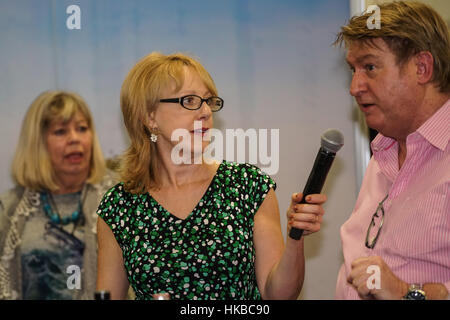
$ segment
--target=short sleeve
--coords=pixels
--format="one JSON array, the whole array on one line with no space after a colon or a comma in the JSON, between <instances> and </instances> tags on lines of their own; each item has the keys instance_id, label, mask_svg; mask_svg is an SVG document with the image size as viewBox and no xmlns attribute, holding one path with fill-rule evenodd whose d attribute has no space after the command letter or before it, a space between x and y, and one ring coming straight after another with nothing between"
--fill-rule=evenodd
<instances>
[{"instance_id":1,"label":"short sleeve","mask_svg":"<svg viewBox=\"0 0 450 320\"><path fill-rule=\"evenodd\" d=\"M246 181L248 188L249 199L251 202L251 207L255 213L256 213L270 190L271 189L276 190L276 184L274 180L267 174L257 167L249 164L245 164L242 168L242 176Z\"/></svg>"},{"instance_id":2,"label":"short sleeve","mask_svg":"<svg viewBox=\"0 0 450 320\"><path fill-rule=\"evenodd\" d=\"M105 222L111 229L114 235L120 246L122 246L122 242L125 237L124 231L124 222L123 211L124 197L125 193L123 187L123 183L119 183L107 191L103 197L97 210L97 215L102 218Z\"/></svg>"}]
</instances>

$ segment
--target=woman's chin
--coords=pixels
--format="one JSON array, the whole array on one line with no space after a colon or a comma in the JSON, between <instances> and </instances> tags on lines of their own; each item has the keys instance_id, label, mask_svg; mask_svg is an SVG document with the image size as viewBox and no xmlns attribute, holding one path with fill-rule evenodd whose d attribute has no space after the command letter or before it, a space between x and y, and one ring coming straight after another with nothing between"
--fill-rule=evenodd
<instances>
[{"instance_id":1,"label":"woman's chin","mask_svg":"<svg viewBox=\"0 0 450 320\"><path fill-rule=\"evenodd\" d=\"M58 172L61 174L70 175L74 175L85 176L89 171L89 166L83 165L73 165Z\"/></svg>"}]
</instances>

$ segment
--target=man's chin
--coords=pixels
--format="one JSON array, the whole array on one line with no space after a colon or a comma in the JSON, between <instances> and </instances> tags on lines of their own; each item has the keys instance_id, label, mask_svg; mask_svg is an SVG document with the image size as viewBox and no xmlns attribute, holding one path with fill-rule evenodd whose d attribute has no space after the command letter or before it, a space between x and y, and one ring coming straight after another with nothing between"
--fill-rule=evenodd
<instances>
[{"instance_id":1,"label":"man's chin","mask_svg":"<svg viewBox=\"0 0 450 320\"><path fill-rule=\"evenodd\" d=\"M371 129L378 131L382 128L384 123L383 123L382 119L379 118L381 117L377 117L372 114L365 114L365 121L367 126Z\"/></svg>"}]
</instances>

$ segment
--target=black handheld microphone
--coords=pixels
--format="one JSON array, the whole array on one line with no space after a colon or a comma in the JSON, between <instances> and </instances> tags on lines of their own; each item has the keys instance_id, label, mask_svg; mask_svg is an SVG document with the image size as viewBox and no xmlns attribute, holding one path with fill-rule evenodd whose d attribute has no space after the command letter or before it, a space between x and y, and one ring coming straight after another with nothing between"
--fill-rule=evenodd
<instances>
[{"instance_id":1,"label":"black handheld microphone","mask_svg":"<svg viewBox=\"0 0 450 320\"><path fill-rule=\"evenodd\" d=\"M344 144L344 137L340 131L333 129L329 129L322 134L321 139L321 146L315 160L314 165L303 191L303 198L300 203L306 203L305 199L307 195L320 193L324 184L325 180L330 169L336 154ZM302 235L304 230L295 228L291 228L289 235L292 239L299 240Z\"/></svg>"}]
</instances>

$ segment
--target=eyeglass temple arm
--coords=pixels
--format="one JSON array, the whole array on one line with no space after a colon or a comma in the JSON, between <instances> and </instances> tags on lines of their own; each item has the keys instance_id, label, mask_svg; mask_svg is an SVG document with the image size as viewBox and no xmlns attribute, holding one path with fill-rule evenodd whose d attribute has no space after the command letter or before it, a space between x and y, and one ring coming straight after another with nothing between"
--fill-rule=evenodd
<instances>
[{"instance_id":1,"label":"eyeglass temple arm","mask_svg":"<svg viewBox=\"0 0 450 320\"><path fill-rule=\"evenodd\" d=\"M161 99L158 101L162 102L177 103L181 102L180 101L180 98L171 98L167 99Z\"/></svg>"}]
</instances>

